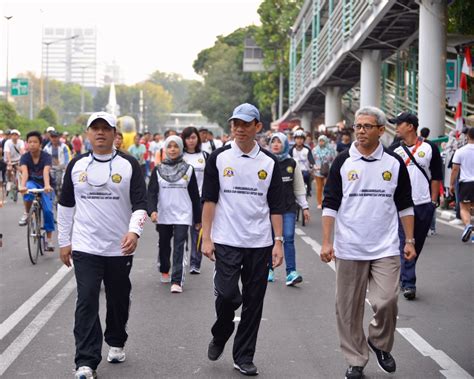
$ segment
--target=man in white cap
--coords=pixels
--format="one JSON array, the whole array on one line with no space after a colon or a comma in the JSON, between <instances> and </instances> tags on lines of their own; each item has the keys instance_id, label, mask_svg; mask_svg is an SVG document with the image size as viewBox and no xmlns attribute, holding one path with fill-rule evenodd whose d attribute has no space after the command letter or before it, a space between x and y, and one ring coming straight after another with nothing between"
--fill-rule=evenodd
<instances>
[{"instance_id":1,"label":"man in white cap","mask_svg":"<svg viewBox=\"0 0 474 379\"><path fill-rule=\"evenodd\" d=\"M102 330L99 315L99 295L102 280L105 287L107 303L106 328L104 335L106 343L110 346L107 361L113 363L123 362L125 358L124 346L128 336L126 330L129 312L131 284L129 276L133 261L133 255L146 218L147 203L145 182L137 161L132 157L115 150L113 144L116 133L116 121L113 115L103 112L99 112L91 115L87 123L87 134L92 146L92 151L75 157L68 165L63 182L63 186L58 208L58 238L60 249L60 258L66 266L70 267L72 257L77 283L77 297L74 332L76 347L76 378L96 378L96 369L101 360Z\"/></svg>"},{"instance_id":2,"label":"man in white cap","mask_svg":"<svg viewBox=\"0 0 474 379\"><path fill-rule=\"evenodd\" d=\"M10 190L13 183L15 183L15 177L19 167L20 158L24 154L25 150L25 146L24 141L20 139L21 134L17 129L12 129L10 133L11 137L5 144L4 148L5 158L7 166L7 176L8 180L6 189L8 194Z\"/></svg>"},{"instance_id":3,"label":"man in white cap","mask_svg":"<svg viewBox=\"0 0 474 379\"><path fill-rule=\"evenodd\" d=\"M214 286L216 297L215 307L217 319L212 328L213 337L208 348L208 358L215 362L222 354L226 343L234 331L234 312L242 305L241 319L234 341L233 351L234 367L245 375L257 375L258 371L253 362L266 289L271 257L274 268L281 265L283 257L282 215L284 211L283 185L278 162L272 154L261 148L255 141L255 136L262 128L259 111L255 106L245 103L235 108L233 114L229 119L235 139L230 143L212 153L206 164L202 196L204 202L202 222L203 226L202 253L215 262ZM239 288L239 277L242 283L242 294ZM275 238L272 237L272 226Z\"/></svg>"}]
</instances>

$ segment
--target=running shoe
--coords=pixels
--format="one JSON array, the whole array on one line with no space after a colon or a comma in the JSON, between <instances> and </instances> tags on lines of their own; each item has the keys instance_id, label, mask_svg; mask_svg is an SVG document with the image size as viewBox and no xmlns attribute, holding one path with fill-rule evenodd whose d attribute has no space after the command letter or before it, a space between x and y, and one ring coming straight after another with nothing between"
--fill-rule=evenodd
<instances>
[{"instance_id":1,"label":"running shoe","mask_svg":"<svg viewBox=\"0 0 474 379\"><path fill-rule=\"evenodd\" d=\"M45 251L48 252L53 252L54 250L54 246L52 242L50 241L45 241Z\"/></svg>"},{"instance_id":2,"label":"running shoe","mask_svg":"<svg viewBox=\"0 0 474 379\"><path fill-rule=\"evenodd\" d=\"M473 226L470 224L466 226L462 234L462 240L463 242L467 242L470 238L472 232Z\"/></svg>"},{"instance_id":3,"label":"running shoe","mask_svg":"<svg viewBox=\"0 0 474 379\"><path fill-rule=\"evenodd\" d=\"M449 224L454 225L463 225L463 223L461 219L455 218L453 220L449 221Z\"/></svg>"},{"instance_id":4,"label":"running shoe","mask_svg":"<svg viewBox=\"0 0 474 379\"><path fill-rule=\"evenodd\" d=\"M183 291L182 287L178 284L172 284L170 289L171 293L182 293Z\"/></svg>"},{"instance_id":5,"label":"running shoe","mask_svg":"<svg viewBox=\"0 0 474 379\"><path fill-rule=\"evenodd\" d=\"M270 269L269 271L268 278L268 282L274 282L275 278L274 277L274 270Z\"/></svg>"},{"instance_id":6,"label":"running shoe","mask_svg":"<svg viewBox=\"0 0 474 379\"><path fill-rule=\"evenodd\" d=\"M258 370L256 366L252 363L244 363L240 364L234 363L234 367L235 369L241 371L239 372L246 376L254 376L258 375Z\"/></svg>"},{"instance_id":7,"label":"running shoe","mask_svg":"<svg viewBox=\"0 0 474 379\"><path fill-rule=\"evenodd\" d=\"M27 223L28 215L25 213L24 213L19 221L19 226L25 226Z\"/></svg>"},{"instance_id":8,"label":"running shoe","mask_svg":"<svg viewBox=\"0 0 474 379\"><path fill-rule=\"evenodd\" d=\"M107 358L107 361L111 363L120 363L125 361L126 357L126 355L124 349L120 347L110 347Z\"/></svg>"},{"instance_id":9,"label":"running shoe","mask_svg":"<svg viewBox=\"0 0 474 379\"><path fill-rule=\"evenodd\" d=\"M369 338L368 341L368 345L371 350L375 353L379 367L385 372L388 373L394 373L396 370L396 363L390 352L385 352L375 347L370 340Z\"/></svg>"},{"instance_id":10,"label":"running shoe","mask_svg":"<svg viewBox=\"0 0 474 379\"><path fill-rule=\"evenodd\" d=\"M359 379L363 377L363 367L359 366L349 366L345 374L345 379Z\"/></svg>"},{"instance_id":11,"label":"running shoe","mask_svg":"<svg viewBox=\"0 0 474 379\"><path fill-rule=\"evenodd\" d=\"M289 273L286 278L286 285L289 286L293 286L297 284L302 282L303 280L302 276L296 271L293 271Z\"/></svg>"},{"instance_id":12,"label":"running shoe","mask_svg":"<svg viewBox=\"0 0 474 379\"><path fill-rule=\"evenodd\" d=\"M195 267L191 267L190 270L190 274L196 275L200 274L200 269Z\"/></svg>"},{"instance_id":13,"label":"running shoe","mask_svg":"<svg viewBox=\"0 0 474 379\"><path fill-rule=\"evenodd\" d=\"M160 281L163 283L169 283L171 282L171 278L169 274L170 273L161 273L161 276Z\"/></svg>"},{"instance_id":14,"label":"running shoe","mask_svg":"<svg viewBox=\"0 0 474 379\"><path fill-rule=\"evenodd\" d=\"M436 234L436 230L432 229L430 229L428 233L428 236L435 236Z\"/></svg>"},{"instance_id":15,"label":"running shoe","mask_svg":"<svg viewBox=\"0 0 474 379\"><path fill-rule=\"evenodd\" d=\"M414 288L404 288L403 290L403 294L406 299L409 300L414 300L416 296L416 289Z\"/></svg>"},{"instance_id":16,"label":"running shoe","mask_svg":"<svg viewBox=\"0 0 474 379\"><path fill-rule=\"evenodd\" d=\"M96 371L87 366L80 366L76 371L75 375L75 379L90 379L97 378L97 374Z\"/></svg>"},{"instance_id":17,"label":"running shoe","mask_svg":"<svg viewBox=\"0 0 474 379\"><path fill-rule=\"evenodd\" d=\"M219 345L215 343L214 339L212 339L209 344L208 349L208 359L212 361L216 361L217 360L222 356L224 349L224 345Z\"/></svg>"}]
</instances>

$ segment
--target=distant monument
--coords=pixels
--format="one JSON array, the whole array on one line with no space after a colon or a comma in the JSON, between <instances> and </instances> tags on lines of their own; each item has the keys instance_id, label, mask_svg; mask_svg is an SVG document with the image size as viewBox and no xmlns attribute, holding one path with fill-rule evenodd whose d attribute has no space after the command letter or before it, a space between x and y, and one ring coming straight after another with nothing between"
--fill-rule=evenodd
<instances>
[{"instance_id":1,"label":"distant monument","mask_svg":"<svg viewBox=\"0 0 474 379\"><path fill-rule=\"evenodd\" d=\"M113 81L110 86L110 89L108 103L106 106L106 111L111 114L112 114L117 117L120 115L120 107L117 103L116 96L115 85Z\"/></svg>"}]
</instances>

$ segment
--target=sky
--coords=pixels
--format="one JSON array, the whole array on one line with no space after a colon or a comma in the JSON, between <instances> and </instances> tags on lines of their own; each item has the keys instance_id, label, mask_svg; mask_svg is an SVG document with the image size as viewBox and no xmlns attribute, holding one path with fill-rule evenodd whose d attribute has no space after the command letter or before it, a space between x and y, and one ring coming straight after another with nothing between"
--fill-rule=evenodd
<instances>
[{"instance_id":1,"label":"sky","mask_svg":"<svg viewBox=\"0 0 474 379\"><path fill-rule=\"evenodd\" d=\"M98 57L100 62L109 63L114 61L121 67L126 84L132 84L147 79L148 75L157 70L177 73L188 79L200 79L193 71L192 64L200 51L213 45L218 35L226 35L241 27L260 24L257 9L262 0L212 0L207 1L191 0L58 0L54 1L32 0L0 0L2 16L0 23L0 84L4 86L6 75L6 62L7 24L9 32L9 60L8 69L10 79L20 72L33 71L39 76L41 72L41 36L43 27L97 27L98 35ZM14 16L8 22L4 16Z\"/></svg>"}]
</instances>

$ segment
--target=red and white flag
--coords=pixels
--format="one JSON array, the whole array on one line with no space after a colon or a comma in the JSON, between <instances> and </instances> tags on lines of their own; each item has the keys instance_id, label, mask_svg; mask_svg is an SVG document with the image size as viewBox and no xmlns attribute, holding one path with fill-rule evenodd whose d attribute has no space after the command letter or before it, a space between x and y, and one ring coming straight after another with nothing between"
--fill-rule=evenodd
<instances>
[{"instance_id":1,"label":"red and white flag","mask_svg":"<svg viewBox=\"0 0 474 379\"><path fill-rule=\"evenodd\" d=\"M454 117L456 126L455 130L461 132L463 128L462 106L462 102L460 101L457 106L455 115Z\"/></svg>"},{"instance_id":2,"label":"red and white flag","mask_svg":"<svg viewBox=\"0 0 474 379\"><path fill-rule=\"evenodd\" d=\"M465 47L464 55L464 59L462 67L462 73L463 73L472 77L474 76L473 73L472 63L471 52L469 47Z\"/></svg>"}]
</instances>

